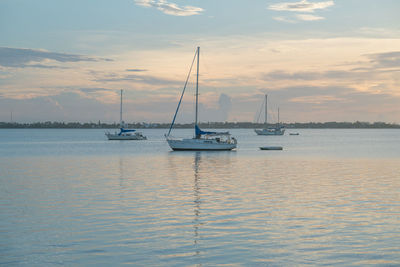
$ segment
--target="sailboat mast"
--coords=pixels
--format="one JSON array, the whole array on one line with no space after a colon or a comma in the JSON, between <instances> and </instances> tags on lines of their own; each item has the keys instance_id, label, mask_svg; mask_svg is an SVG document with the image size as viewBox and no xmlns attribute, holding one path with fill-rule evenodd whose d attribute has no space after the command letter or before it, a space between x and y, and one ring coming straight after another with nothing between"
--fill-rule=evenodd
<instances>
[{"instance_id":1,"label":"sailboat mast","mask_svg":"<svg viewBox=\"0 0 400 267\"><path fill-rule=\"evenodd\" d=\"M267 94L265 94L265 123L264 121L266 127L267 125Z\"/></svg>"},{"instance_id":2,"label":"sailboat mast","mask_svg":"<svg viewBox=\"0 0 400 267\"><path fill-rule=\"evenodd\" d=\"M199 73L199 61L200 47L197 47L197 69L196 86L196 102L195 119L195 125L199 124L198 123L198 89Z\"/></svg>"},{"instance_id":3,"label":"sailboat mast","mask_svg":"<svg viewBox=\"0 0 400 267\"><path fill-rule=\"evenodd\" d=\"M122 122L122 97L123 91L121 88L120 93L120 125L121 129L123 127Z\"/></svg>"}]
</instances>

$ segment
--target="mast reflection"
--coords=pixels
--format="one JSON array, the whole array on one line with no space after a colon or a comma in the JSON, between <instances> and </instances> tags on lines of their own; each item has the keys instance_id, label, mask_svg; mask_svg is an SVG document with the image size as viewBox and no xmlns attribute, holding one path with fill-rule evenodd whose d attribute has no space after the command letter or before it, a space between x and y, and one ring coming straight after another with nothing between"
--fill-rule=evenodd
<instances>
[{"instance_id":1,"label":"mast reflection","mask_svg":"<svg viewBox=\"0 0 400 267\"><path fill-rule=\"evenodd\" d=\"M201 160L201 152L196 152L194 156L194 183L193 187L194 197L194 218L193 222L194 232L194 241L195 255L198 256L200 255L199 240L199 229L202 224L200 220L201 210L200 203L201 205L201 195L200 188L201 190L200 184L201 178L199 172L199 167ZM201 263L196 265L201 266Z\"/></svg>"}]
</instances>

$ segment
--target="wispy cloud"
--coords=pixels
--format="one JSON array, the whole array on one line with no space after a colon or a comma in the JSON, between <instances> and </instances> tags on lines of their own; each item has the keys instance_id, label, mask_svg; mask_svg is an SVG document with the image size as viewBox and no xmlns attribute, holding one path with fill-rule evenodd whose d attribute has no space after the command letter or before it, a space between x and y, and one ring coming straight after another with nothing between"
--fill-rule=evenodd
<instances>
[{"instance_id":1,"label":"wispy cloud","mask_svg":"<svg viewBox=\"0 0 400 267\"><path fill-rule=\"evenodd\" d=\"M273 4L269 5L268 9L276 11L294 12L299 13L290 18L283 16L275 17L272 19L279 21L290 23L294 23L300 21L316 21L325 19L324 17L310 14L308 13L313 13L314 11L319 10L325 9L334 5L334 1L314 2L309 2L306 0L302 0L298 2L288 2Z\"/></svg>"},{"instance_id":2,"label":"wispy cloud","mask_svg":"<svg viewBox=\"0 0 400 267\"><path fill-rule=\"evenodd\" d=\"M316 71L287 72L279 70L270 72L262 75L261 79L267 81L319 81L317 80L324 81L331 80L335 81L339 79L344 81L349 82L353 80L366 80L375 76L381 72L371 69L366 69L364 70L329 70L320 72Z\"/></svg>"},{"instance_id":3,"label":"wispy cloud","mask_svg":"<svg viewBox=\"0 0 400 267\"><path fill-rule=\"evenodd\" d=\"M68 67L57 66L53 65L37 64L25 64L27 65L22 65L19 67L24 68L33 68L50 69L68 69Z\"/></svg>"},{"instance_id":4,"label":"wispy cloud","mask_svg":"<svg viewBox=\"0 0 400 267\"><path fill-rule=\"evenodd\" d=\"M93 81L100 82L109 82L111 83L116 82L120 82L129 81L138 83L142 84L153 85L160 85L164 86L171 85L180 85L179 81L175 81L170 79L166 79L161 77L157 77L149 75L139 75L135 74L123 75L111 74L107 76L109 77L103 77L94 79Z\"/></svg>"},{"instance_id":5,"label":"wispy cloud","mask_svg":"<svg viewBox=\"0 0 400 267\"><path fill-rule=\"evenodd\" d=\"M300 20L307 21L314 21L326 19L324 17L312 15L310 14L297 14L296 17L297 18Z\"/></svg>"},{"instance_id":6,"label":"wispy cloud","mask_svg":"<svg viewBox=\"0 0 400 267\"><path fill-rule=\"evenodd\" d=\"M78 90L85 93L90 94L101 92L109 92L110 90L111 89L102 88L98 87L100 88L80 88L76 89Z\"/></svg>"},{"instance_id":7,"label":"wispy cloud","mask_svg":"<svg viewBox=\"0 0 400 267\"><path fill-rule=\"evenodd\" d=\"M393 52L379 53L366 55L370 60L370 62L375 66L373 67L384 68L400 68L400 51L391 51Z\"/></svg>"},{"instance_id":8,"label":"wispy cloud","mask_svg":"<svg viewBox=\"0 0 400 267\"><path fill-rule=\"evenodd\" d=\"M311 81L324 80L322 81L331 80L341 80L349 83L350 81L364 80L364 81L375 78L382 74L390 73L394 75L400 71L400 52L387 52L389 53L372 54L366 55L370 61L359 62L365 67L342 70L311 71L306 71L290 72L279 70L272 71L261 75L261 79L269 82L274 81Z\"/></svg>"},{"instance_id":9,"label":"wispy cloud","mask_svg":"<svg viewBox=\"0 0 400 267\"><path fill-rule=\"evenodd\" d=\"M144 69L126 69L126 71L131 72L145 72L148 70Z\"/></svg>"},{"instance_id":10,"label":"wispy cloud","mask_svg":"<svg viewBox=\"0 0 400 267\"><path fill-rule=\"evenodd\" d=\"M28 67L39 68L60 68L56 66L41 64L36 64L49 60L56 61L64 63L69 62L92 61L111 61L108 59L102 59L80 55L52 52L47 51L43 50L25 49L18 48L0 47L0 66L7 67L24 68Z\"/></svg>"},{"instance_id":11,"label":"wispy cloud","mask_svg":"<svg viewBox=\"0 0 400 267\"><path fill-rule=\"evenodd\" d=\"M269 8L270 10L279 11L283 11L302 12L313 12L318 9L325 9L329 7L334 5L334 1L316 2L309 2L306 0L302 0L298 2L287 2L275 4L270 5Z\"/></svg>"},{"instance_id":12,"label":"wispy cloud","mask_svg":"<svg viewBox=\"0 0 400 267\"><path fill-rule=\"evenodd\" d=\"M135 4L146 7L151 7L156 8L166 14L176 16L188 16L197 15L204 11L204 9L199 7L189 6L178 6L178 5L174 3L170 3L164 0L135 0Z\"/></svg>"},{"instance_id":13,"label":"wispy cloud","mask_svg":"<svg viewBox=\"0 0 400 267\"><path fill-rule=\"evenodd\" d=\"M278 16L280 17L274 17L273 19L277 21L289 23L296 23L296 21L292 19L290 19L286 17Z\"/></svg>"}]
</instances>

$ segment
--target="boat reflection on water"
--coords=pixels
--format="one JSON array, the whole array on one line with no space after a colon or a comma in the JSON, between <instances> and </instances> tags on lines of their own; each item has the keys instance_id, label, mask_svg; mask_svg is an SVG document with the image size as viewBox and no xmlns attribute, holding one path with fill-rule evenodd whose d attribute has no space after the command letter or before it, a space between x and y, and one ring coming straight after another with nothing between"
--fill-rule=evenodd
<instances>
[{"instance_id":1,"label":"boat reflection on water","mask_svg":"<svg viewBox=\"0 0 400 267\"><path fill-rule=\"evenodd\" d=\"M210 251L210 239L219 238L225 234L218 232L220 221L215 219L224 215L223 211L224 195L219 194L225 190L226 179L232 176L231 170L236 161L236 153L229 152L203 151L189 152L171 151L169 155L169 164L170 176L174 178L173 185L185 200L186 204L176 211L183 216L182 221L189 219L187 233L188 240L191 244L180 252L190 258L191 265L200 266L213 257L215 252ZM190 228L192 233L189 236Z\"/></svg>"},{"instance_id":2,"label":"boat reflection on water","mask_svg":"<svg viewBox=\"0 0 400 267\"><path fill-rule=\"evenodd\" d=\"M194 235L194 241L195 255L198 256L200 255L200 250L198 246L199 238L199 229L202 224L200 219L201 209L200 205L201 203L200 180L201 178L199 174L199 167L201 160L201 152L196 152L194 156L194 183L193 188L194 206L194 217L193 221Z\"/></svg>"}]
</instances>

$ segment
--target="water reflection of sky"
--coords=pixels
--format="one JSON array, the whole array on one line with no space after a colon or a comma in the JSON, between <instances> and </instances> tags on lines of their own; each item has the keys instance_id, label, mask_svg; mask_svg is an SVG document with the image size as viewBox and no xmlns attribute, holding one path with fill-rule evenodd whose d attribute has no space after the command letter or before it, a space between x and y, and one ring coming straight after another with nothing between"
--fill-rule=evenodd
<instances>
[{"instance_id":1,"label":"water reflection of sky","mask_svg":"<svg viewBox=\"0 0 400 267\"><path fill-rule=\"evenodd\" d=\"M159 155L128 156L124 154L117 156L48 156L5 158L0 162L1 196L0 244L3 249L1 263L34 265L39 263L77 265L85 265L105 263L147 265L214 265L225 264L254 265L291 265L314 264L340 265L395 264L400 263L400 229L398 223L400 211L400 163L398 159L330 159L265 157L226 152L209 153L205 152L170 152Z\"/></svg>"}]
</instances>

